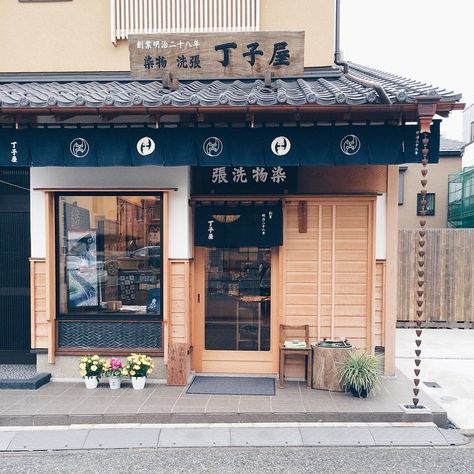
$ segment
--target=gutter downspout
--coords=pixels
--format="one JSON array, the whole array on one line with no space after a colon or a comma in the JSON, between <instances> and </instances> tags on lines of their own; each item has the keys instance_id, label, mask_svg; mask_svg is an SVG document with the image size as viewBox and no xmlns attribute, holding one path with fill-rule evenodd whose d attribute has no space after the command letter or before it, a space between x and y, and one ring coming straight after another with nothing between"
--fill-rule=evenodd
<instances>
[{"instance_id":1,"label":"gutter downspout","mask_svg":"<svg viewBox=\"0 0 474 474\"><path fill-rule=\"evenodd\" d=\"M335 49L334 58L335 64L343 67L343 71L347 78L360 84L374 89L384 104L392 104L392 101L380 83L363 79L350 73L349 72L349 64L343 60L343 56L340 47L340 11L341 9L340 0L336 0L335 21Z\"/></svg>"}]
</instances>

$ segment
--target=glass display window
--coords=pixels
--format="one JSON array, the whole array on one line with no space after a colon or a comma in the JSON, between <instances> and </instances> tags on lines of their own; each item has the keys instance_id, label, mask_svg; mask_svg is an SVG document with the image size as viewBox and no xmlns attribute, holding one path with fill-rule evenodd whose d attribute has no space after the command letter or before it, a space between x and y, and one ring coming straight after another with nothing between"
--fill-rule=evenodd
<instances>
[{"instance_id":1,"label":"glass display window","mask_svg":"<svg viewBox=\"0 0 474 474\"><path fill-rule=\"evenodd\" d=\"M57 282L58 316L62 318L91 317L95 319L117 317L162 319L162 227L161 223L162 209L161 195L121 194L104 194L61 193L56 195Z\"/></svg>"}]
</instances>

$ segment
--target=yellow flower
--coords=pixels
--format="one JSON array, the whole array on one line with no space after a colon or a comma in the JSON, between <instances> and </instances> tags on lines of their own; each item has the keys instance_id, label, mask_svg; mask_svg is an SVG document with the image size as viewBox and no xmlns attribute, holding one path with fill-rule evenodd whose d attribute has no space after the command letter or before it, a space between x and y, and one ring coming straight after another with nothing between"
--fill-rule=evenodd
<instances>
[{"instance_id":1,"label":"yellow flower","mask_svg":"<svg viewBox=\"0 0 474 474\"><path fill-rule=\"evenodd\" d=\"M85 369L86 368L86 364L85 363L81 363L79 366L80 369Z\"/></svg>"},{"instance_id":2,"label":"yellow flower","mask_svg":"<svg viewBox=\"0 0 474 474\"><path fill-rule=\"evenodd\" d=\"M130 370L130 375L133 376L135 376L136 373L133 369L131 372Z\"/></svg>"},{"instance_id":3,"label":"yellow flower","mask_svg":"<svg viewBox=\"0 0 474 474\"><path fill-rule=\"evenodd\" d=\"M97 355L93 355L92 358L92 360L97 361L101 358Z\"/></svg>"},{"instance_id":4,"label":"yellow flower","mask_svg":"<svg viewBox=\"0 0 474 474\"><path fill-rule=\"evenodd\" d=\"M86 375L86 371L85 370L81 370L80 373L80 375L84 377Z\"/></svg>"},{"instance_id":5,"label":"yellow flower","mask_svg":"<svg viewBox=\"0 0 474 474\"><path fill-rule=\"evenodd\" d=\"M81 362L87 362L87 357L82 357L81 360Z\"/></svg>"},{"instance_id":6,"label":"yellow flower","mask_svg":"<svg viewBox=\"0 0 474 474\"><path fill-rule=\"evenodd\" d=\"M147 374L150 374L152 371L152 369L148 369L147 372Z\"/></svg>"},{"instance_id":7,"label":"yellow flower","mask_svg":"<svg viewBox=\"0 0 474 474\"><path fill-rule=\"evenodd\" d=\"M97 366L96 365L92 365L91 367L91 371L95 372L96 370L97 372Z\"/></svg>"},{"instance_id":8,"label":"yellow flower","mask_svg":"<svg viewBox=\"0 0 474 474\"><path fill-rule=\"evenodd\" d=\"M133 369L138 370L140 369L140 366L137 364L136 363L133 367Z\"/></svg>"}]
</instances>

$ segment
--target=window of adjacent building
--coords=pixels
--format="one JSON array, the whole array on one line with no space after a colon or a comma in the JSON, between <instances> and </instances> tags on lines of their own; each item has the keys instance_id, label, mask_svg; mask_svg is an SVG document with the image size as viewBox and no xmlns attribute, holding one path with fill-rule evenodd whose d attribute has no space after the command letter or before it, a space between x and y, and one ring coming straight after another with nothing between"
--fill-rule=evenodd
<instances>
[{"instance_id":1,"label":"window of adjacent building","mask_svg":"<svg viewBox=\"0 0 474 474\"><path fill-rule=\"evenodd\" d=\"M60 317L91 317L95 319L123 317L128 319L143 318L162 319L161 288L162 279L161 218L162 212L160 195L121 194L65 194L56 195L57 277L58 308Z\"/></svg>"},{"instance_id":2,"label":"window of adjacent building","mask_svg":"<svg viewBox=\"0 0 474 474\"><path fill-rule=\"evenodd\" d=\"M400 167L399 170L398 194L398 205L403 205L404 203L404 178L407 167Z\"/></svg>"},{"instance_id":3,"label":"window of adjacent building","mask_svg":"<svg viewBox=\"0 0 474 474\"><path fill-rule=\"evenodd\" d=\"M434 216L435 214L435 193L427 193L426 196L426 202L427 200L426 209L426 216ZM417 215L419 216L421 215L422 205L421 206L422 197L421 193L417 193Z\"/></svg>"}]
</instances>

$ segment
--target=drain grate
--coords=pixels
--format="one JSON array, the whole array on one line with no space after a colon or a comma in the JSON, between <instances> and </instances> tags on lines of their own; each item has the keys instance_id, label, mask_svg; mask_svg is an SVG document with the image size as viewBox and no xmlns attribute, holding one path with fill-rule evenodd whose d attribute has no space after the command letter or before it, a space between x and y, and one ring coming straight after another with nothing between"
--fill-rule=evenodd
<instances>
[{"instance_id":1,"label":"drain grate","mask_svg":"<svg viewBox=\"0 0 474 474\"><path fill-rule=\"evenodd\" d=\"M422 383L428 387L433 388L441 388L441 387L438 383L434 382L424 382Z\"/></svg>"}]
</instances>

